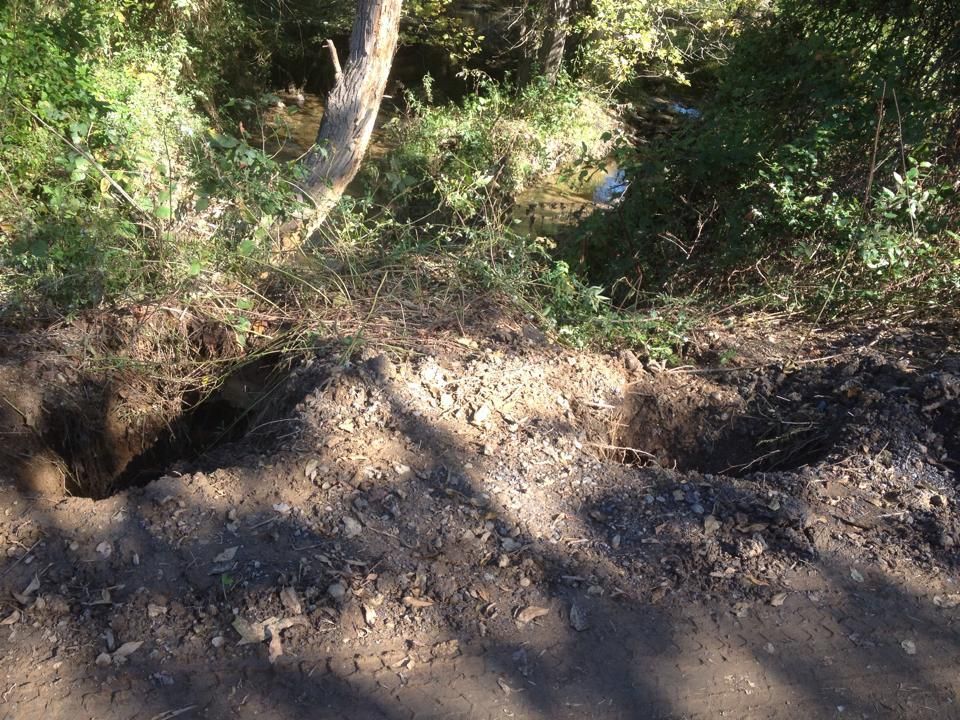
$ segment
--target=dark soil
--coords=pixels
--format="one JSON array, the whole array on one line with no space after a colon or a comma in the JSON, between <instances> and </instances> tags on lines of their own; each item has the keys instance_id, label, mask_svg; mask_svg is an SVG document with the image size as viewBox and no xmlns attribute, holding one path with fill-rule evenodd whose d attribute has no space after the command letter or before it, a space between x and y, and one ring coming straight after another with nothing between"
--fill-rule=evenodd
<instances>
[{"instance_id":1,"label":"dark soil","mask_svg":"<svg viewBox=\"0 0 960 720\"><path fill-rule=\"evenodd\" d=\"M667 370L649 366L628 371L621 360L554 347L529 330L506 325L483 337L464 337L442 352L423 350L403 358L369 352L344 366L322 353L297 366L270 394L272 410L232 436L227 409L196 410L186 427L223 439L200 459L169 456L161 478L140 487L141 470L128 462L134 485L101 501L43 493L6 479L4 503L1 617L3 717L457 717L472 718L956 717L958 682L952 668L960 644L957 575L957 484L960 357L952 328L927 328L816 335L801 347L802 334L782 328L714 329L696 337L690 353L714 364ZM238 376L242 397L264 397L256 372L253 380ZM143 466L161 467L159 453ZM21 405L27 418L40 405Z\"/></svg>"}]
</instances>

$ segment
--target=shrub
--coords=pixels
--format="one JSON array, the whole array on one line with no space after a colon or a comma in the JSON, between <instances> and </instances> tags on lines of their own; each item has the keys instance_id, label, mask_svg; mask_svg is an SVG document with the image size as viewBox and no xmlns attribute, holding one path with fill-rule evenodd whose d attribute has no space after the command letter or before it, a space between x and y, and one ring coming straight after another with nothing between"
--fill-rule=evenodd
<instances>
[{"instance_id":1,"label":"shrub","mask_svg":"<svg viewBox=\"0 0 960 720\"><path fill-rule=\"evenodd\" d=\"M683 292L702 287L746 293L765 305L839 313L875 309L890 303L935 304L958 287L956 236L948 230L956 218L956 145L960 101L956 47L960 42L960 10L954 3L854 4L843 1L781 0L777 15L763 19L743 34L729 63L720 71L718 88L704 107L704 121L688 123L667 140L650 148L628 171L633 183L617 216L596 218L585 232L591 278L627 293L639 289Z\"/></svg>"}]
</instances>

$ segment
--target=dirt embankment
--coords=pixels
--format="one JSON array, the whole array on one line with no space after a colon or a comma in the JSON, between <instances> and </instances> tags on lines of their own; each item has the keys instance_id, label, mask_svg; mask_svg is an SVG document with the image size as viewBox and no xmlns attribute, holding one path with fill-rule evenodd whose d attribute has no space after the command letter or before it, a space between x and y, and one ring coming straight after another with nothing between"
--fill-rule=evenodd
<instances>
[{"instance_id":1,"label":"dirt embankment","mask_svg":"<svg viewBox=\"0 0 960 720\"><path fill-rule=\"evenodd\" d=\"M959 687L944 671L959 646L956 574L959 352L941 329L820 336L804 347L783 329L701 334L691 350L704 364L672 370L558 348L519 328L505 327L482 338L460 338L445 350L392 357L370 351L345 366L322 354L302 363L275 391L275 412L249 428L277 432L220 443L197 464L170 456L162 478L101 500L42 496L5 484L3 588L17 593L0 602L7 716L27 719L55 711L135 717L297 717L309 710L319 717L634 717L642 705L651 717L759 717L832 716L951 717Z\"/></svg>"}]
</instances>

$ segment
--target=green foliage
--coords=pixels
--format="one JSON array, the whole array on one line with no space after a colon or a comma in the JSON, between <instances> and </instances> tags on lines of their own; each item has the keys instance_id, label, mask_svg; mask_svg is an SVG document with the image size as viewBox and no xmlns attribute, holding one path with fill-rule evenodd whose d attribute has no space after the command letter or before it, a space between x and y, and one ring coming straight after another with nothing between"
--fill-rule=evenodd
<instances>
[{"instance_id":1,"label":"green foliage","mask_svg":"<svg viewBox=\"0 0 960 720\"><path fill-rule=\"evenodd\" d=\"M586 149L597 150L606 142L603 135L616 125L589 90L562 75L556 84L533 83L518 94L508 87L497 84L481 73L470 73L478 88L460 104L428 105L431 82L425 79L427 103L411 94L408 99L410 114L394 124L392 141L398 150L391 154L383 175L392 193L404 192L416 196L418 203L437 206L466 221L488 206L505 207L526 185L570 162Z\"/></svg>"},{"instance_id":2,"label":"green foliage","mask_svg":"<svg viewBox=\"0 0 960 720\"><path fill-rule=\"evenodd\" d=\"M575 19L574 30L585 39L578 51L577 68L600 84L618 86L640 77L660 77L686 84L689 70L707 60L714 62L726 56L731 38L739 31L740 23L737 18L749 15L765 4L760 0L749 2L722 0L592 0L588 11Z\"/></svg>"},{"instance_id":3,"label":"green foliage","mask_svg":"<svg viewBox=\"0 0 960 720\"><path fill-rule=\"evenodd\" d=\"M666 141L651 146L628 172L633 185L616 215L594 219L585 239L593 281L618 287L618 297L638 291L704 288L749 294L763 305L837 314L869 310L892 303L935 304L960 288L957 239L949 231L957 215L955 132L960 111L957 52L960 39L960 7L948 2L889 4L781 0L777 15L764 17L743 33L729 62L720 72L718 87L705 106L703 122L687 122Z\"/></svg>"},{"instance_id":4,"label":"green foliage","mask_svg":"<svg viewBox=\"0 0 960 720\"><path fill-rule=\"evenodd\" d=\"M314 83L325 74L332 75L332 69L324 44L329 39L341 39L350 36L356 10L355 0L236 0L241 7L253 42L249 44L259 62L272 66L276 73L295 85L307 82ZM438 50L440 57L446 56L451 62L460 63L476 54L482 39L457 16L454 0L405 0L402 8L400 45L418 45Z\"/></svg>"},{"instance_id":5,"label":"green foliage","mask_svg":"<svg viewBox=\"0 0 960 720\"><path fill-rule=\"evenodd\" d=\"M157 293L192 282L204 269L230 265L263 250L265 226L291 204L293 192L285 180L291 173L242 141L207 130L191 96L198 89L195 75L189 87L181 87L182 71L202 51L190 44L189 26L197 14L225 7L220 3L177 2L170 5L127 2L72 2L64 9L21 0L0 10L0 60L6 111L0 118L0 165L4 181L0 188L0 297L28 311L40 303L64 310Z\"/></svg>"}]
</instances>

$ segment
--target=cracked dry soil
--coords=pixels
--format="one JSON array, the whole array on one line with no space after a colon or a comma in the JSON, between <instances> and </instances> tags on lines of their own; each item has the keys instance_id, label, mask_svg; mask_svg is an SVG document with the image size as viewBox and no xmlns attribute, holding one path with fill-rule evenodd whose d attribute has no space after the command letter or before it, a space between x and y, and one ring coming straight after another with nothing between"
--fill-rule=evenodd
<instances>
[{"instance_id":1,"label":"cracked dry soil","mask_svg":"<svg viewBox=\"0 0 960 720\"><path fill-rule=\"evenodd\" d=\"M426 350L401 359L371 354L343 367L320 354L288 374L269 443L248 436L222 445L194 463L170 461L161 479L96 500L28 491L0 467L0 718L269 718L642 718L958 718L960 589L957 585L960 353L944 328L821 334L804 348L783 328L735 336L719 328L699 338L695 366L669 370L568 350L506 327L490 337L463 338L442 352Z\"/></svg>"}]
</instances>

